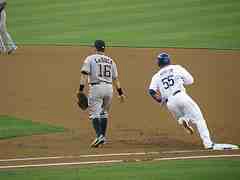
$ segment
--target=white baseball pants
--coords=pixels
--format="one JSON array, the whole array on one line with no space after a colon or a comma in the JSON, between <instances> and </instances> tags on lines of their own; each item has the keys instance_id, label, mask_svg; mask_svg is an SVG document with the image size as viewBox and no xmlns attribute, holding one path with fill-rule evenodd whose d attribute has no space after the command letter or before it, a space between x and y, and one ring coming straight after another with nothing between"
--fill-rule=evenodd
<instances>
[{"instance_id":1,"label":"white baseball pants","mask_svg":"<svg viewBox=\"0 0 240 180\"><path fill-rule=\"evenodd\" d=\"M90 119L99 118L108 118L108 113L111 105L113 93L113 89L112 84L108 84L102 83L100 84L91 86L89 90L89 111Z\"/></svg>"},{"instance_id":2,"label":"white baseball pants","mask_svg":"<svg viewBox=\"0 0 240 180\"><path fill-rule=\"evenodd\" d=\"M207 148L211 147L213 143L210 137L209 131L205 120L199 107L196 103L189 95L184 92L179 92L181 93L178 93L174 96L170 96L168 99L167 106L169 110L177 120L182 117L196 125L198 131L203 144L205 148Z\"/></svg>"},{"instance_id":3,"label":"white baseball pants","mask_svg":"<svg viewBox=\"0 0 240 180\"><path fill-rule=\"evenodd\" d=\"M1 39L0 37L1 43L0 41L2 48L0 48L4 51L7 51L11 49L15 49L16 47L16 46L12 39L10 35L7 31L6 22L6 11L4 10L3 9L1 13L0 24L0 33Z\"/></svg>"}]
</instances>

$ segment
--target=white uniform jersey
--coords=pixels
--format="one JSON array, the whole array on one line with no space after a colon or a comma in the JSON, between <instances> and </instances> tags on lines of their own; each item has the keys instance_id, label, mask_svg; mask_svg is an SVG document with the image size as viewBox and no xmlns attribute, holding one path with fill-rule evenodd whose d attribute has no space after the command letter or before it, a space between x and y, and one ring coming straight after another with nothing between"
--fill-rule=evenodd
<instances>
[{"instance_id":1,"label":"white uniform jersey","mask_svg":"<svg viewBox=\"0 0 240 180\"><path fill-rule=\"evenodd\" d=\"M116 79L118 76L117 68L115 62L109 57L105 55L101 54L95 54L87 57L84 62L82 67L81 72L86 72L89 76L89 83L98 83L103 82L112 83L112 80Z\"/></svg>"},{"instance_id":2,"label":"white uniform jersey","mask_svg":"<svg viewBox=\"0 0 240 180\"><path fill-rule=\"evenodd\" d=\"M169 65L161 69L153 76L149 89L152 89L157 92L160 91L162 99L164 101L174 94L175 92L180 90L181 91L185 92L184 84L185 85L194 83L193 82L193 78L192 76L186 69L179 65Z\"/></svg>"},{"instance_id":3,"label":"white uniform jersey","mask_svg":"<svg viewBox=\"0 0 240 180\"><path fill-rule=\"evenodd\" d=\"M179 65L169 65L162 68L153 76L149 89L153 89L155 91L160 91L163 102L166 103L167 108L173 115L179 123L182 118L188 122L190 121L196 125L202 141L205 148L211 147L213 143L210 137L209 131L206 122L198 105L185 91L184 85L193 84L193 77L186 69ZM179 93L175 93L179 91Z\"/></svg>"}]
</instances>

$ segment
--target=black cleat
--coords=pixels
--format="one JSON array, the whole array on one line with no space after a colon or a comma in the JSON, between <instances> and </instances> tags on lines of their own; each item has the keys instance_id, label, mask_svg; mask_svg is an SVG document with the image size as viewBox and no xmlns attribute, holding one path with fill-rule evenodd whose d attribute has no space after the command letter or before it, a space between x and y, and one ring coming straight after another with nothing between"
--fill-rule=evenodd
<instances>
[{"instance_id":1,"label":"black cleat","mask_svg":"<svg viewBox=\"0 0 240 180\"><path fill-rule=\"evenodd\" d=\"M91 143L91 147L94 148L100 147L98 146L104 144L105 140L104 136L101 135L101 136L97 138Z\"/></svg>"}]
</instances>

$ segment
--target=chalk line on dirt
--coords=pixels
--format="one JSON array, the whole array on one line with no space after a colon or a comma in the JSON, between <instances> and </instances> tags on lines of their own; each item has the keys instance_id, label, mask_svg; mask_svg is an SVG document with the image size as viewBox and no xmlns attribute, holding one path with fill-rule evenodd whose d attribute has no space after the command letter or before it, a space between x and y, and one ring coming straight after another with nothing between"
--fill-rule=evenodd
<instances>
[{"instance_id":1,"label":"chalk line on dirt","mask_svg":"<svg viewBox=\"0 0 240 180\"><path fill-rule=\"evenodd\" d=\"M56 166L60 166L77 165L82 165L99 164L115 163L119 163L124 161L122 160L110 160L108 161L94 161L82 162L78 162L62 163L55 163L39 164L30 164L18 165L4 166L0 166L0 169L6 169L21 168L38 167L45 167Z\"/></svg>"},{"instance_id":2,"label":"chalk line on dirt","mask_svg":"<svg viewBox=\"0 0 240 180\"><path fill-rule=\"evenodd\" d=\"M180 150L166 151L161 152L161 153L168 154L185 153L189 153L204 152L213 152L222 151L222 150L218 150L206 149L196 149L194 150ZM225 150L223 151L236 151L236 149L227 149Z\"/></svg>"},{"instance_id":3,"label":"chalk line on dirt","mask_svg":"<svg viewBox=\"0 0 240 180\"><path fill-rule=\"evenodd\" d=\"M182 156L178 157L164 158L157 158L152 160L156 161L171 160L178 160L193 159L200 159L213 158L217 158L232 157L240 157L240 154L233 154L225 155L227 154L223 154L221 155L212 155L196 156Z\"/></svg>"},{"instance_id":4,"label":"chalk line on dirt","mask_svg":"<svg viewBox=\"0 0 240 180\"><path fill-rule=\"evenodd\" d=\"M4 162L21 161L28 161L43 160L60 159L67 159L78 158L82 158L99 157L105 157L122 156L128 156L143 155L152 155L161 153L159 152L139 152L135 153L131 152L133 153L120 153L104 154L90 154L86 155L72 156L71 155L65 156L57 156L41 157L36 157L22 158L6 159L0 159L0 162Z\"/></svg>"},{"instance_id":5,"label":"chalk line on dirt","mask_svg":"<svg viewBox=\"0 0 240 180\"><path fill-rule=\"evenodd\" d=\"M21 168L40 167L46 167L57 166L61 166L80 165L84 165L99 164L116 163L131 162L129 161L125 161L120 159L118 160L99 161L75 162L64 163L55 163L37 164L28 164L16 165L0 166L0 169L6 169ZM160 161L173 160L177 160L196 159L201 159L212 158L216 158L235 157L240 157L240 154L235 154L229 155L223 154L221 155L214 155L196 156L183 156L179 157L163 158L157 158L149 160L150 161ZM132 159L131 161L139 162L143 161L140 159Z\"/></svg>"}]
</instances>

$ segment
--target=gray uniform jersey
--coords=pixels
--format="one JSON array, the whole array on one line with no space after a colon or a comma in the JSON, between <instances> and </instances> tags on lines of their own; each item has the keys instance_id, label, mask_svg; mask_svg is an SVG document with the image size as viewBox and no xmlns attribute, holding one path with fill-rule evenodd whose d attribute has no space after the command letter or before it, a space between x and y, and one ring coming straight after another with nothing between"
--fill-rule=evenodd
<instances>
[{"instance_id":1,"label":"gray uniform jersey","mask_svg":"<svg viewBox=\"0 0 240 180\"><path fill-rule=\"evenodd\" d=\"M10 35L7 31L6 22L6 12L4 8L0 13L0 52L5 52L12 49L16 49L16 46ZM5 2L5 0L0 0L0 4L1 3Z\"/></svg>"},{"instance_id":2,"label":"gray uniform jersey","mask_svg":"<svg viewBox=\"0 0 240 180\"><path fill-rule=\"evenodd\" d=\"M98 83L103 82L112 83L112 80L117 78L118 74L115 62L109 57L105 55L101 54L93 54L95 55L91 55L86 58L82 67L81 71L83 71L89 74L89 83Z\"/></svg>"},{"instance_id":3,"label":"gray uniform jersey","mask_svg":"<svg viewBox=\"0 0 240 180\"><path fill-rule=\"evenodd\" d=\"M89 92L89 109L90 117L91 119L98 118L107 118L108 116L108 112L110 108L113 94L112 81L118 77L118 74L116 65L114 61L109 57L105 55L101 54L95 54L89 56L85 59L80 72L84 72L88 74L88 80L90 85Z\"/></svg>"}]
</instances>

